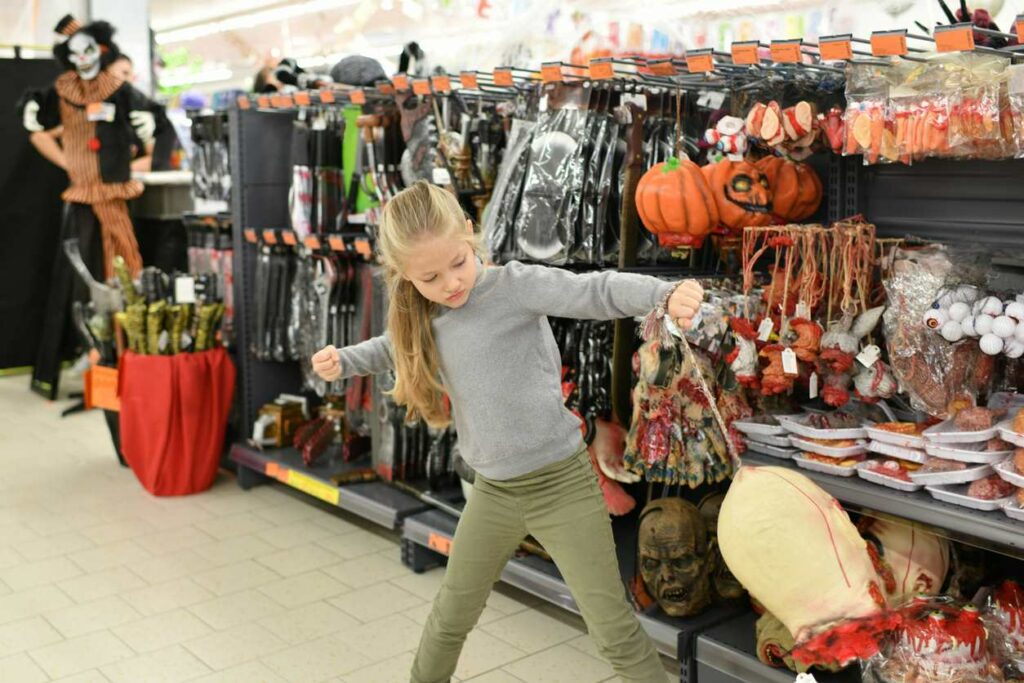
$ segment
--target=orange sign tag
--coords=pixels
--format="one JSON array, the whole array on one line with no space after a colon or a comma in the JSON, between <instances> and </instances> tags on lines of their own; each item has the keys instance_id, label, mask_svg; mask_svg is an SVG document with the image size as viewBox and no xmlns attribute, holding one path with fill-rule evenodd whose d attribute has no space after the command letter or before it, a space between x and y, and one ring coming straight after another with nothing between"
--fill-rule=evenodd
<instances>
[{"instance_id":1,"label":"orange sign tag","mask_svg":"<svg viewBox=\"0 0 1024 683\"><path fill-rule=\"evenodd\" d=\"M294 98L295 104L302 106L309 106L311 103L311 98L309 93L305 91L300 91L295 93Z\"/></svg>"},{"instance_id":2,"label":"orange sign tag","mask_svg":"<svg viewBox=\"0 0 1024 683\"><path fill-rule=\"evenodd\" d=\"M279 106L283 108L288 108L294 106L294 102L292 96L288 94L281 95L280 105Z\"/></svg>"},{"instance_id":3,"label":"orange sign tag","mask_svg":"<svg viewBox=\"0 0 1024 683\"><path fill-rule=\"evenodd\" d=\"M837 36L827 36L819 39L819 53L823 61L829 61L850 60L853 58L852 47L852 36L848 35Z\"/></svg>"},{"instance_id":4,"label":"orange sign tag","mask_svg":"<svg viewBox=\"0 0 1024 683\"><path fill-rule=\"evenodd\" d=\"M1016 16L1015 27L1018 40L1019 43L1024 44L1024 14Z\"/></svg>"},{"instance_id":5,"label":"orange sign tag","mask_svg":"<svg viewBox=\"0 0 1024 683\"><path fill-rule=\"evenodd\" d=\"M380 93L386 96L395 95L396 90L393 84L389 82L385 82L378 85L378 89Z\"/></svg>"},{"instance_id":6,"label":"orange sign tag","mask_svg":"<svg viewBox=\"0 0 1024 683\"><path fill-rule=\"evenodd\" d=\"M421 96L431 95L430 83L429 79L416 79L412 81L412 88L414 93Z\"/></svg>"},{"instance_id":7,"label":"orange sign tag","mask_svg":"<svg viewBox=\"0 0 1024 683\"><path fill-rule=\"evenodd\" d=\"M688 71L691 73L702 73L714 71L714 62L711 48L698 50L687 51L685 57Z\"/></svg>"},{"instance_id":8,"label":"orange sign tag","mask_svg":"<svg viewBox=\"0 0 1024 683\"><path fill-rule=\"evenodd\" d=\"M460 73L459 79L461 87L465 89L470 89L474 90L479 89L479 84L477 76L474 72L464 71Z\"/></svg>"},{"instance_id":9,"label":"orange sign tag","mask_svg":"<svg viewBox=\"0 0 1024 683\"><path fill-rule=\"evenodd\" d=\"M498 69L494 69L493 74L494 84L502 87L514 87L514 80L511 68L500 68Z\"/></svg>"},{"instance_id":10,"label":"orange sign tag","mask_svg":"<svg viewBox=\"0 0 1024 683\"><path fill-rule=\"evenodd\" d=\"M271 106L270 99L268 96L263 95L258 97L257 101L258 103L258 107L263 108L268 108Z\"/></svg>"},{"instance_id":11,"label":"orange sign tag","mask_svg":"<svg viewBox=\"0 0 1024 683\"><path fill-rule=\"evenodd\" d=\"M251 228L244 229L244 235L247 242L253 243L257 243L258 239L255 229Z\"/></svg>"},{"instance_id":12,"label":"orange sign tag","mask_svg":"<svg viewBox=\"0 0 1024 683\"><path fill-rule=\"evenodd\" d=\"M345 251L345 246L344 242L342 238L338 236L329 236L328 241L329 245L332 250L341 252Z\"/></svg>"},{"instance_id":13,"label":"orange sign tag","mask_svg":"<svg viewBox=\"0 0 1024 683\"><path fill-rule=\"evenodd\" d=\"M731 46L732 63L739 65L755 65L759 63L759 57L758 53L759 45L758 41L748 41L744 42L734 42Z\"/></svg>"},{"instance_id":14,"label":"orange sign tag","mask_svg":"<svg viewBox=\"0 0 1024 683\"><path fill-rule=\"evenodd\" d=\"M408 76L403 74L400 74L393 77L392 82L396 91L401 92L408 91L410 88L410 84Z\"/></svg>"},{"instance_id":15,"label":"orange sign tag","mask_svg":"<svg viewBox=\"0 0 1024 683\"><path fill-rule=\"evenodd\" d=\"M452 542L450 538L436 533L430 533L428 540L428 547L433 550L446 556L450 555Z\"/></svg>"},{"instance_id":16,"label":"orange sign tag","mask_svg":"<svg viewBox=\"0 0 1024 683\"><path fill-rule=\"evenodd\" d=\"M934 30L934 36L937 52L946 52L971 51L975 46L972 23L959 23L954 25L936 26Z\"/></svg>"},{"instance_id":17,"label":"orange sign tag","mask_svg":"<svg viewBox=\"0 0 1024 683\"><path fill-rule=\"evenodd\" d=\"M596 80L614 79L614 67L611 62L592 59L589 66L589 75L591 79Z\"/></svg>"},{"instance_id":18,"label":"orange sign tag","mask_svg":"<svg viewBox=\"0 0 1024 683\"><path fill-rule=\"evenodd\" d=\"M871 47L873 56L879 57L894 56L902 56L907 54L907 49L906 30L899 30L895 31L877 31L872 33L871 38Z\"/></svg>"},{"instance_id":19,"label":"orange sign tag","mask_svg":"<svg viewBox=\"0 0 1024 683\"><path fill-rule=\"evenodd\" d=\"M798 63L802 61L801 42L798 38L797 40L772 40L770 47L770 55L773 62L778 63Z\"/></svg>"},{"instance_id":20,"label":"orange sign tag","mask_svg":"<svg viewBox=\"0 0 1024 683\"><path fill-rule=\"evenodd\" d=\"M297 244L297 237L296 232L289 230L282 232L282 241L285 245L294 246Z\"/></svg>"},{"instance_id":21,"label":"orange sign tag","mask_svg":"<svg viewBox=\"0 0 1024 683\"><path fill-rule=\"evenodd\" d=\"M648 62L647 65L652 74L660 76L674 76L679 73L672 60L663 60L661 61L656 61Z\"/></svg>"},{"instance_id":22,"label":"orange sign tag","mask_svg":"<svg viewBox=\"0 0 1024 683\"><path fill-rule=\"evenodd\" d=\"M431 83L434 91L448 93L452 90L450 77L446 75L439 75L431 77Z\"/></svg>"},{"instance_id":23,"label":"orange sign tag","mask_svg":"<svg viewBox=\"0 0 1024 683\"><path fill-rule=\"evenodd\" d=\"M321 103L335 103L335 98L333 90L324 88L319 91L320 99Z\"/></svg>"},{"instance_id":24,"label":"orange sign tag","mask_svg":"<svg viewBox=\"0 0 1024 683\"><path fill-rule=\"evenodd\" d=\"M563 81L562 66L561 62L542 63L541 70L541 78L544 83L557 82Z\"/></svg>"},{"instance_id":25,"label":"orange sign tag","mask_svg":"<svg viewBox=\"0 0 1024 683\"><path fill-rule=\"evenodd\" d=\"M366 103L366 98L365 91L361 89L355 89L350 92L350 99L353 104L361 105Z\"/></svg>"},{"instance_id":26,"label":"orange sign tag","mask_svg":"<svg viewBox=\"0 0 1024 683\"><path fill-rule=\"evenodd\" d=\"M266 244L273 245L277 244L277 237L275 232L271 229L267 229L262 232L263 240Z\"/></svg>"},{"instance_id":27,"label":"orange sign tag","mask_svg":"<svg viewBox=\"0 0 1024 683\"><path fill-rule=\"evenodd\" d=\"M319 250L321 246L321 243L318 237L313 235L309 235L303 239L303 243L308 249L313 250Z\"/></svg>"},{"instance_id":28,"label":"orange sign tag","mask_svg":"<svg viewBox=\"0 0 1024 683\"><path fill-rule=\"evenodd\" d=\"M239 108L243 110L246 110L250 108L250 102L248 97L243 95L239 95L236 100Z\"/></svg>"},{"instance_id":29,"label":"orange sign tag","mask_svg":"<svg viewBox=\"0 0 1024 683\"><path fill-rule=\"evenodd\" d=\"M366 258L370 258L372 256L372 252L369 240L363 239L355 239L355 248L358 253Z\"/></svg>"}]
</instances>

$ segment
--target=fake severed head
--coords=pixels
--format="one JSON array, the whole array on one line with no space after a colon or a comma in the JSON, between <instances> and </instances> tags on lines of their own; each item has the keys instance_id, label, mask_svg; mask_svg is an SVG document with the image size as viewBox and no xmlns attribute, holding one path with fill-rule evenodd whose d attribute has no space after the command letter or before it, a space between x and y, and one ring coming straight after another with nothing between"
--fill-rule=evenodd
<instances>
[{"instance_id":1,"label":"fake severed head","mask_svg":"<svg viewBox=\"0 0 1024 683\"><path fill-rule=\"evenodd\" d=\"M700 512L693 504L678 498L664 498L648 502L640 516L638 546L640 570L646 589L667 615L681 617L692 616L700 613L713 601L710 572L712 562L707 530Z\"/></svg>"}]
</instances>

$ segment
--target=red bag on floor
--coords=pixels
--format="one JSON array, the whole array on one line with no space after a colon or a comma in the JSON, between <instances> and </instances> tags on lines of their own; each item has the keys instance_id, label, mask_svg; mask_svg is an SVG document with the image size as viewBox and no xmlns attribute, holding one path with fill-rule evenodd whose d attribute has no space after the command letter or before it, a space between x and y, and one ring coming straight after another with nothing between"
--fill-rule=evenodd
<instances>
[{"instance_id":1,"label":"red bag on floor","mask_svg":"<svg viewBox=\"0 0 1024 683\"><path fill-rule=\"evenodd\" d=\"M226 423L233 396L236 371L226 351L221 348L197 353L182 353L171 356L152 356L126 352L120 360L119 377L121 446L124 457L144 488L156 496L171 496L195 493L208 489L215 479L224 445Z\"/></svg>"}]
</instances>

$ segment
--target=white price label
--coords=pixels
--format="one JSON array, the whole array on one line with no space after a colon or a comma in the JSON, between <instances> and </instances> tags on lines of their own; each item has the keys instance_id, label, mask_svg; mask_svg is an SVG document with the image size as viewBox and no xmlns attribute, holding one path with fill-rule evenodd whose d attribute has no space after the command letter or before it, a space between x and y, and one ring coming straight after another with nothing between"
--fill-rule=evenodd
<instances>
[{"instance_id":1,"label":"white price label","mask_svg":"<svg viewBox=\"0 0 1024 683\"><path fill-rule=\"evenodd\" d=\"M433 183L437 185L451 185L452 183L450 173L446 168L440 167L435 167L432 172L433 176Z\"/></svg>"},{"instance_id":2,"label":"white price label","mask_svg":"<svg viewBox=\"0 0 1024 683\"><path fill-rule=\"evenodd\" d=\"M707 107L714 110L721 108L725 100L726 94L724 91L713 91L708 93L707 102Z\"/></svg>"},{"instance_id":3,"label":"white price label","mask_svg":"<svg viewBox=\"0 0 1024 683\"><path fill-rule=\"evenodd\" d=\"M787 375L798 375L799 373L796 354L791 348L785 348L781 354L784 373Z\"/></svg>"},{"instance_id":4,"label":"white price label","mask_svg":"<svg viewBox=\"0 0 1024 683\"><path fill-rule=\"evenodd\" d=\"M765 342L769 340L771 334L774 328L774 324L771 318L764 318L758 328L758 340Z\"/></svg>"},{"instance_id":5,"label":"white price label","mask_svg":"<svg viewBox=\"0 0 1024 683\"><path fill-rule=\"evenodd\" d=\"M538 108L540 113L545 113L548 109L548 96L549 95L545 94L540 98Z\"/></svg>"},{"instance_id":6,"label":"white price label","mask_svg":"<svg viewBox=\"0 0 1024 683\"><path fill-rule=\"evenodd\" d=\"M863 349L856 359L860 364L867 368L871 368L881 355L881 351L879 347L875 345L869 345Z\"/></svg>"},{"instance_id":7,"label":"white price label","mask_svg":"<svg viewBox=\"0 0 1024 683\"><path fill-rule=\"evenodd\" d=\"M626 93L621 96L621 103L624 105L631 103L635 105L641 110L646 111L647 107L647 98L645 94Z\"/></svg>"},{"instance_id":8,"label":"white price label","mask_svg":"<svg viewBox=\"0 0 1024 683\"><path fill-rule=\"evenodd\" d=\"M192 304L196 303L195 283L194 277L186 276L180 276L175 279L175 302L178 304Z\"/></svg>"},{"instance_id":9,"label":"white price label","mask_svg":"<svg viewBox=\"0 0 1024 683\"><path fill-rule=\"evenodd\" d=\"M808 305L805 302L801 301L797 303L795 311L795 316L798 318L810 318L810 310Z\"/></svg>"},{"instance_id":10,"label":"white price label","mask_svg":"<svg viewBox=\"0 0 1024 683\"><path fill-rule=\"evenodd\" d=\"M809 379L809 398L813 400L818 397L819 393L819 378L817 372L812 372Z\"/></svg>"}]
</instances>

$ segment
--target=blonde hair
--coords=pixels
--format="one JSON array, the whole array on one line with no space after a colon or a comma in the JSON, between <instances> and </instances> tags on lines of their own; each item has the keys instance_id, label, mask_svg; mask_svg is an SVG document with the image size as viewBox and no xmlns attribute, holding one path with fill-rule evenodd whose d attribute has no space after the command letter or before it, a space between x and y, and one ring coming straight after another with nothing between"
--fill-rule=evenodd
<instances>
[{"instance_id":1,"label":"blonde hair","mask_svg":"<svg viewBox=\"0 0 1024 683\"><path fill-rule=\"evenodd\" d=\"M455 196L447 191L421 180L399 193L386 204L382 213L377 243L380 261L384 268L389 297L387 331L393 351L396 376L395 386L389 394L397 404L407 407L406 419L409 423L421 418L435 428L450 424L450 415L440 374L440 363L431 322L438 306L422 296L411 282L403 276L403 269L409 255L415 251L418 241L426 237L453 238L468 242L477 256L482 255L482 242L476 234L466 229L465 215Z\"/></svg>"}]
</instances>

